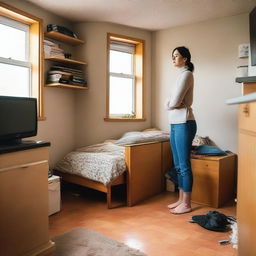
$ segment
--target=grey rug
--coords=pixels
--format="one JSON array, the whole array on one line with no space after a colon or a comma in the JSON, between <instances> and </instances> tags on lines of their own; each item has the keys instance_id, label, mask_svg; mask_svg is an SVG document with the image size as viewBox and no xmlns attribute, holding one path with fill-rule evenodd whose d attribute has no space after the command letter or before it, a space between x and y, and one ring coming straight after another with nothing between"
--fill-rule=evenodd
<instances>
[{"instance_id":1,"label":"grey rug","mask_svg":"<svg viewBox=\"0 0 256 256\"><path fill-rule=\"evenodd\" d=\"M81 227L82 228L77 228L63 234L56 236L51 240L55 242L56 247L55 256L147 256L138 250L131 248L124 244L109 238L99 233L89 229Z\"/></svg>"}]
</instances>

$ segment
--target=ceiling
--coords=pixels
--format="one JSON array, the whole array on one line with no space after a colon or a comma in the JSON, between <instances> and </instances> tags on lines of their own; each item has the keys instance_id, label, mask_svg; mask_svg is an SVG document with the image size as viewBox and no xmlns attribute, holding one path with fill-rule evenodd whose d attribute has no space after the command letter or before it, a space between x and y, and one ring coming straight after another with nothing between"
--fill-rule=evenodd
<instances>
[{"instance_id":1,"label":"ceiling","mask_svg":"<svg viewBox=\"0 0 256 256\"><path fill-rule=\"evenodd\" d=\"M256 0L53 0L26 0L51 12L75 22L94 21L115 23L154 31L201 21L246 13L250 12L256 5Z\"/></svg>"}]
</instances>

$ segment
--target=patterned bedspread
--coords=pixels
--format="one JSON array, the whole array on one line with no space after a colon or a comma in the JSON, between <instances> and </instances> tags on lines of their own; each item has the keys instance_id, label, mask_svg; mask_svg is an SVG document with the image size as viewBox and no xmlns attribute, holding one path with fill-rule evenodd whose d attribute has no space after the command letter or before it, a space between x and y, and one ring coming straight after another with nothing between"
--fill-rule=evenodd
<instances>
[{"instance_id":1,"label":"patterned bedspread","mask_svg":"<svg viewBox=\"0 0 256 256\"><path fill-rule=\"evenodd\" d=\"M126 171L125 156L125 149L124 145L149 142L156 141L163 141L169 139L169 135L161 131L155 132L157 131L147 130L143 132L130 132L125 134L118 140L106 141L103 143L93 145L76 149L76 150L69 153L63 159L59 161L55 167L55 169L65 173L75 174L92 180L100 182L106 185Z\"/></svg>"}]
</instances>

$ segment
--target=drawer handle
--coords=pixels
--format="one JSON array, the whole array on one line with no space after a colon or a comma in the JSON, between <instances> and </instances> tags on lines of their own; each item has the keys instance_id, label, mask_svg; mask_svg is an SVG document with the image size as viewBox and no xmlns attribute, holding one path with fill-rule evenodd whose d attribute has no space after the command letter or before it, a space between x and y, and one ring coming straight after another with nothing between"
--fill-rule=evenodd
<instances>
[{"instance_id":1,"label":"drawer handle","mask_svg":"<svg viewBox=\"0 0 256 256\"><path fill-rule=\"evenodd\" d=\"M249 116L249 106L247 103L243 108L243 113L247 116Z\"/></svg>"}]
</instances>

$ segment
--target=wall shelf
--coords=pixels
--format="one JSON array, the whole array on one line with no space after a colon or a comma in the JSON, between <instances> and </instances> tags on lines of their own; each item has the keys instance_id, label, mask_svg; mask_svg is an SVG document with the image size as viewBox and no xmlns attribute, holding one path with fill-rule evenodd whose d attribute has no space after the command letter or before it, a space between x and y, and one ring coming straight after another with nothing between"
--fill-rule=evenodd
<instances>
[{"instance_id":1,"label":"wall shelf","mask_svg":"<svg viewBox=\"0 0 256 256\"><path fill-rule=\"evenodd\" d=\"M256 82L256 76L251 76L249 77L237 77L235 81L238 83L251 83Z\"/></svg>"},{"instance_id":2,"label":"wall shelf","mask_svg":"<svg viewBox=\"0 0 256 256\"><path fill-rule=\"evenodd\" d=\"M58 62L63 63L83 65L87 65L87 63L82 61L75 60L67 58L50 57L46 57L45 60L55 61Z\"/></svg>"},{"instance_id":3,"label":"wall shelf","mask_svg":"<svg viewBox=\"0 0 256 256\"><path fill-rule=\"evenodd\" d=\"M45 37L54 39L64 43L69 44L74 46L75 45L83 44L85 43L84 41L77 38L76 38L69 36L66 35L58 32L52 31L45 33Z\"/></svg>"},{"instance_id":4,"label":"wall shelf","mask_svg":"<svg viewBox=\"0 0 256 256\"><path fill-rule=\"evenodd\" d=\"M73 84L69 84L55 83L51 83L49 84L45 84L45 87L49 87L64 88L68 88L77 89L86 90L89 88L87 87Z\"/></svg>"},{"instance_id":5,"label":"wall shelf","mask_svg":"<svg viewBox=\"0 0 256 256\"><path fill-rule=\"evenodd\" d=\"M69 69L68 73L73 76L77 76L81 79L81 83L72 83L72 81L68 84L60 83L61 79L51 79L49 80L53 82L48 82L44 85L45 87L68 88L74 89L87 90L88 88L87 86L83 86L83 82L84 84L86 80L84 77L84 65L87 65L87 63L83 61L76 60L68 58L61 57L57 57L51 56L53 57L45 57L44 60L46 61L57 62L61 64L59 68L57 68L56 73L57 74L58 72L63 75L60 71L64 71L65 69ZM84 44L84 41L58 32L52 31L51 31L44 34L46 38L54 39L55 40L69 45L76 46L82 44ZM72 80L71 77L67 79ZM55 68L51 69L49 70L55 70L53 69ZM47 78L46 81L48 80Z\"/></svg>"}]
</instances>

